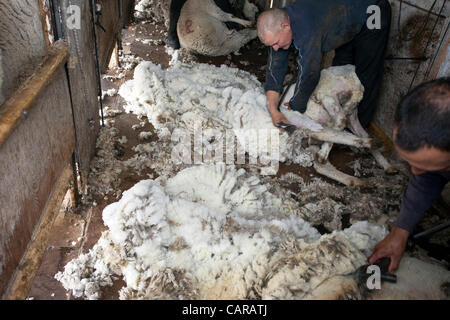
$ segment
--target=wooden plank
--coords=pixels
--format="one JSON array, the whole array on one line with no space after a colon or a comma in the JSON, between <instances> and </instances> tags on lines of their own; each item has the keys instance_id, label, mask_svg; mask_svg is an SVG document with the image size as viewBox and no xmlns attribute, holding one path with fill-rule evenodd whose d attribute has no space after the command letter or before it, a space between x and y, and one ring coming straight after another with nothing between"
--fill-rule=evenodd
<instances>
[{"instance_id":1,"label":"wooden plank","mask_svg":"<svg viewBox=\"0 0 450 320\"><path fill-rule=\"evenodd\" d=\"M73 121L66 72L61 67L53 80L36 100L35 106L31 108L27 116L0 148L0 157L1 161L0 174L0 296L3 294L32 237L33 232L43 213L54 186L63 168L71 159L75 144Z\"/></svg>"},{"instance_id":2,"label":"wooden plank","mask_svg":"<svg viewBox=\"0 0 450 320\"><path fill-rule=\"evenodd\" d=\"M34 233L33 238L28 247L12 279L6 294L6 299L11 300L22 300L26 298L31 287L36 273L42 261L52 229L54 221L60 210L62 202L67 191L69 184L73 178L73 172L71 164L69 162L64 168L60 175L40 221Z\"/></svg>"},{"instance_id":3,"label":"wooden plank","mask_svg":"<svg viewBox=\"0 0 450 320\"><path fill-rule=\"evenodd\" d=\"M63 25L65 37L71 47L71 56L73 62L68 70L72 95L73 111L76 133L78 157L79 166L83 190L86 186L89 171L90 161L95 152L95 145L100 126L99 121L98 78L95 57L94 27L91 20L90 6L88 2L83 0L64 0L60 3L63 8L67 8L69 4L79 6L81 15L80 29L70 29ZM63 11L62 21L68 20L67 12Z\"/></svg>"},{"instance_id":4,"label":"wooden plank","mask_svg":"<svg viewBox=\"0 0 450 320\"><path fill-rule=\"evenodd\" d=\"M50 9L49 4L49 0L38 0L39 7L40 11L42 26L43 27L44 37L47 47L50 47L54 42L54 34L52 22Z\"/></svg>"},{"instance_id":5,"label":"wooden plank","mask_svg":"<svg viewBox=\"0 0 450 320\"><path fill-rule=\"evenodd\" d=\"M41 93L54 78L57 71L67 61L69 54L69 49L66 43L59 41L51 48L46 56L33 75L28 78L19 88L19 89L6 100L0 110L0 148L14 130L26 116L26 115L34 105L36 100Z\"/></svg>"},{"instance_id":6,"label":"wooden plank","mask_svg":"<svg viewBox=\"0 0 450 320\"><path fill-rule=\"evenodd\" d=\"M0 75L0 98L2 95L5 99L18 88L25 79L31 75L46 53L47 47L44 38L43 29L38 2L30 0L16 0L12 1L0 1L0 56L0 71Z\"/></svg>"},{"instance_id":7,"label":"wooden plank","mask_svg":"<svg viewBox=\"0 0 450 320\"><path fill-rule=\"evenodd\" d=\"M436 55L436 56L433 67L431 69L427 80L431 80L436 79L437 76L443 63L449 63L446 60L447 53L449 49L450 43L450 35L447 35L447 40L443 42L440 50Z\"/></svg>"},{"instance_id":8,"label":"wooden plank","mask_svg":"<svg viewBox=\"0 0 450 320\"><path fill-rule=\"evenodd\" d=\"M102 30L99 26L96 27L98 40L99 56L99 62L102 73L106 70L118 38L130 15L130 11L132 11L134 7L131 6L134 1L128 0L122 0L122 7L118 7L118 0L100 0L99 2L102 7L102 13L99 19L100 24L105 28L106 32Z\"/></svg>"},{"instance_id":9,"label":"wooden plank","mask_svg":"<svg viewBox=\"0 0 450 320\"><path fill-rule=\"evenodd\" d=\"M123 25L122 21L119 17L119 9L117 5L117 0L101 0L99 2L102 6L101 14L98 18L99 23L102 25L105 30L105 32L100 26L96 26L98 43L99 55L99 61L100 69L102 73L106 70L116 42Z\"/></svg>"},{"instance_id":10,"label":"wooden plank","mask_svg":"<svg viewBox=\"0 0 450 320\"><path fill-rule=\"evenodd\" d=\"M369 132L370 134L375 136L380 139L387 150L392 151L395 149L394 144L387 134L375 123L372 120L369 124Z\"/></svg>"}]
</instances>

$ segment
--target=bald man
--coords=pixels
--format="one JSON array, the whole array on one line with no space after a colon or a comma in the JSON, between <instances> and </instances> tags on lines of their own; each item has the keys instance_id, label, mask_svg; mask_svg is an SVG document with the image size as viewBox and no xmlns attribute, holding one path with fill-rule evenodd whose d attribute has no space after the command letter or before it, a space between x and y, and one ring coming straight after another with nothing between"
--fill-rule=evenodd
<instances>
[{"instance_id":1,"label":"bald man","mask_svg":"<svg viewBox=\"0 0 450 320\"><path fill-rule=\"evenodd\" d=\"M264 12L258 17L257 26L259 39L269 48L265 88L270 112L274 125L280 122L289 123L278 109L278 103L288 65L289 52L297 48L298 77L294 94L289 103L289 107L300 112L305 112L307 103L320 78L321 54L335 49L335 56L333 62L334 66L350 64L355 65L356 72L365 89L363 98L358 107L358 116L363 127L367 127L374 113L377 95L381 84L384 56L388 38L391 19L391 7L387 0L299 0L283 9L270 9ZM378 5L380 14L380 28L369 29L366 22L373 14L366 14L370 5Z\"/></svg>"}]
</instances>

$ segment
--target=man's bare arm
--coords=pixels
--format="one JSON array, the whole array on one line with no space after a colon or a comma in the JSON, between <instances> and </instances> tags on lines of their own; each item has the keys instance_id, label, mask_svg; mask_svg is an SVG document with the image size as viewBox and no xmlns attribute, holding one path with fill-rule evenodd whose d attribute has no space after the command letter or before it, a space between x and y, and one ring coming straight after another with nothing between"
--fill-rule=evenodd
<instances>
[{"instance_id":1,"label":"man's bare arm","mask_svg":"<svg viewBox=\"0 0 450 320\"><path fill-rule=\"evenodd\" d=\"M280 122L286 123L284 124L289 124L289 122L282 113L278 110L278 106L280 95L277 91L269 90L265 92L267 97L268 103L268 107L274 126L278 126L276 125Z\"/></svg>"}]
</instances>

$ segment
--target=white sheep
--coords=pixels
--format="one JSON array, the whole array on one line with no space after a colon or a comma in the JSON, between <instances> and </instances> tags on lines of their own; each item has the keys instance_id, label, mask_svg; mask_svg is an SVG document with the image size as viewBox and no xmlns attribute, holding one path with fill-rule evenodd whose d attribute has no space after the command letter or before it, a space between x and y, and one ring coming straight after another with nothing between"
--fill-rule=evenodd
<instances>
[{"instance_id":1,"label":"white sheep","mask_svg":"<svg viewBox=\"0 0 450 320\"><path fill-rule=\"evenodd\" d=\"M327 159L334 143L338 143L358 147L372 148L372 142L368 134L360 124L357 113L357 107L363 96L364 88L357 76L353 65L345 65L347 66L332 67L322 70L319 82L309 100L304 114L286 109L282 110L290 123L302 128L309 129L311 137L324 142L316 154L316 162L314 166L317 172L349 186L363 186L364 182L357 178L345 174L339 171L330 164ZM393 174L398 171L388 163L379 150L370 150L372 155L388 174ZM295 85L291 85L283 99L282 105L290 100L294 93ZM343 131L347 126L354 134Z\"/></svg>"},{"instance_id":2,"label":"white sheep","mask_svg":"<svg viewBox=\"0 0 450 320\"><path fill-rule=\"evenodd\" d=\"M234 22L249 28L255 23L253 21L240 19L229 13L224 12L215 4L213 0L188 0L184 5L181 11L177 26L177 31L181 47L186 48L197 53L212 56L217 56L226 55L238 50L249 41L257 37L257 31L254 29L244 29L239 31L228 29L224 22ZM249 14L254 19L254 6L246 2L244 14Z\"/></svg>"}]
</instances>

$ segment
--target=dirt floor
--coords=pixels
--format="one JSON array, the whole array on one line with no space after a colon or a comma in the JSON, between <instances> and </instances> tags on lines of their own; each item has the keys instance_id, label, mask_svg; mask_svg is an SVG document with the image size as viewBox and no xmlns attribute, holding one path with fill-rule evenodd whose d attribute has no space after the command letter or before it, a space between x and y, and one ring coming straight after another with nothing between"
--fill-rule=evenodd
<instances>
[{"instance_id":1,"label":"dirt floor","mask_svg":"<svg viewBox=\"0 0 450 320\"><path fill-rule=\"evenodd\" d=\"M75 299L70 292L66 292L60 283L53 277L58 271L62 271L66 263L80 254L88 252L98 240L102 232L106 230L102 220L102 211L106 205L116 202L121 195L110 191L105 197L95 196L93 202L85 203L76 209L70 208L66 200L54 224L52 235L42 263L35 277L32 288L29 292L29 299ZM122 41L123 51L129 51L134 55L161 65L164 69L168 67L170 59L163 41L166 35L166 28L162 25L155 25L151 23L138 23L132 25L123 31ZM217 66L224 64L237 67L256 75L260 81L264 83L266 58L266 49L256 40L241 49L241 55L232 54L228 56L212 58L201 56L195 56L196 61L213 64ZM152 125L147 122L136 130L132 129L132 125L139 125L142 120L138 119L135 115L122 112L114 117L114 122L113 126L119 130L119 136L127 136L127 142L117 147L117 156L122 160L129 159L135 153L131 148L140 143L137 135L141 132L154 132ZM337 146L332 150L330 161L340 170L348 174L354 173L350 163L358 157L371 157L367 154L355 154L349 147ZM142 179L148 179L149 175L155 178L159 175L150 169L146 169L137 174L123 171L120 176L120 183L118 190L125 191ZM313 169L292 165L280 164L279 176L287 172L293 172L299 175L307 182L317 175ZM450 262L448 254L449 238L448 231L444 241L440 238L433 242L428 242L429 250L434 250L439 260L446 259ZM127 70L123 78L114 80L102 79L103 92L112 89L118 89L126 81L133 78L133 70ZM445 210L450 211L448 206L442 201L440 210L432 209L432 221L422 222L419 228L425 228L443 221L445 216ZM123 111L124 100L117 94L113 96L105 96L103 105L113 110ZM103 294L102 299L118 299L118 290L125 284L121 279L117 279L113 287L107 288ZM297 192L298 186L293 184L288 187ZM107 75L117 75L117 71L109 70ZM343 226L347 225L349 217L344 217ZM155 141L156 134L146 142ZM139 41L143 39L152 39L152 41ZM324 178L327 182L333 182ZM105 116L106 120L111 120Z\"/></svg>"}]
</instances>

